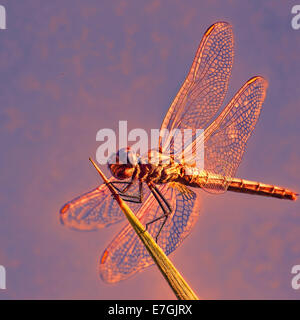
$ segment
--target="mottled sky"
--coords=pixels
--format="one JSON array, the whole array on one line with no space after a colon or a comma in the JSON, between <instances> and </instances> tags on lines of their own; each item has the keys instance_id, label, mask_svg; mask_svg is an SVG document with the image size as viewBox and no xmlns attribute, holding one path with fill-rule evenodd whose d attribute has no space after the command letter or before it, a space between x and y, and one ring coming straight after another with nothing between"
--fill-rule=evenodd
<instances>
[{"instance_id":1,"label":"mottled sky","mask_svg":"<svg viewBox=\"0 0 300 320\"><path fill-rule=\"evenodd\" d=\"M1 183L0 264L7 268L7 290L0 290L0 299L174 299L173 294L156 268L152 267L124 282L114 285L105 284L98 278L97 265L98 257L122 225L118 225L95 232L84 233L70 230L59 223L58 212L63 203L99 184L99 179L88 160L89 155L94 157L99 142L95 140L96 132L105 126L116 130L119 120L128 120L129 128L158 128L171 102L187 73L198 45L207 27L220 19L232 23L235 36L235 59L226 103L246 80L257 74L265 76L270 83L260 119L238 172L239 177L285 186L300 191L300 153L299 148L300 126L299 56L300 52L300 32L291 28L291 8L295 1L173 1L22 0L0 0L7 10L7 30L0 30L0 65L1 75L0 98ZM193 232L170 257L199 296L208 299L253 298L300 299L300 292L291 288L291 267L300 263L300 203L238 194L210 195L201 191L202 211Z\"/></svg>"}]
</instances>

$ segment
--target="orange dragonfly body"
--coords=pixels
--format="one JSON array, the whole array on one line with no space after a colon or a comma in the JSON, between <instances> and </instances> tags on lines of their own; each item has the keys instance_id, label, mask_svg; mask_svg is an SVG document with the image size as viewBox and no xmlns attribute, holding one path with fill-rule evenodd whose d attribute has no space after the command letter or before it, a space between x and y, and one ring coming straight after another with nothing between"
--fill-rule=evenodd
<instances>
[{"instance_id":1,"label":"orange dragonfly body","mask_svg":"<svg viewBox=\"0 0 300 320\"><path fill-rule=\"evenodd\" d=\"M113 176L110 181L117 189L124 200L131 202L137 216L164 251L168 254L175 250L191 231L199 215L200 204L196 193L190 188L200 188L213 193L221 193L227 190L237 192L275 197L283 199L296 200L297 194L288 189L272 185L235 178L236 171L242 159L248 140L256 125L266 93L267 81L259 76L255 76L245 83L215 120L210 124L223 102L228 86L234 55L232 26L225 22L217 22L206 31L200 44L188 75L170 107L161 125L161 133L165 128L168 133L175 129L182 130L200 128L204 129L204 133L191 141L187 148L194 150L198 139L202 139L204 146L204 166L200 168L178 160L182 155L176 145L164 144L168 139L160 140L159 151L152 150L144 157L137 157L130 148L119 150L116 156L116 162L108 165ZM81 230L95 230L122 221L125 217L112 197L107 187L103 184L91 191L65 204L60 211L61 222L68 227ZM105 282L116 282L127 278L153 263L151 258L131 227L127 224L105 250L99 262L99 273ZM172 155L169 163L144 163L143 159L152 157L155 151L160 160L168 153ZM129 161L123 164L119 159L121 154ZM148 188L142 188L146 184Z\"/></svg>"}]
</instances>

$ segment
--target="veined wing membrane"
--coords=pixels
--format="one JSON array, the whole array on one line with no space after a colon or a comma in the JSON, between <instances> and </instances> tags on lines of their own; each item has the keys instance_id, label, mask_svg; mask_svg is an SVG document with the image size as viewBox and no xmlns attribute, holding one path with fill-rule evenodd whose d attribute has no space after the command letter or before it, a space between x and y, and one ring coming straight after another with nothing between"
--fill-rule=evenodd
<instances>
[{"instance_id":1,"label":"veined wing membrane","mask_svg":"<svg viewBox=\"0 0 300 320\"><path fill-rule=\"evenodd\" d=\"M236 94L219 116L207 129L204 134L204 169L212 173L229 178L235 176L238 167L242 159L246 146L247 142L253 131L258 120L263 102L266 96L267 82L264 78L258 76L250 79ZM221 192L226 190L227 184L225 178L223 185L207 185L205 189L211 192Z\"/></svg>"},{"instance_id":2,"label":"veined wing membrane","mask_svg":"<svg viewBox=\"0 0 300 320\"><path fill-rule=\"evenodd\" d=\"M98 187L70 201L64 205L60 211L60 219L63 224L73 229L87 231L99 229L121 221L126 219L119 206L112 196L112 195L108 188L104 183ZM138 193L138 182L135 182L127 193L132 195ZM133 210L138 210L141 204L130 203ZM120 189L126 185L124 184L117 184ZM116 178L111 178L109 182L116 182ZM144 194L145 197L150 193L145 189L146 194Z\"/></svg>"},{"instance_id":3,"label":"veined wing membrane","mask_svg":"<svg viewBox=\"0 0 300 320\"><path fill-rule=\"evenodd\" d=\"M112 283L124 280L132 275L148 266L153 264L153 260L131 226L127 224L106 249L103 254L100 263L99 269L101 278L107 282ZM169 254L178 247L185 237L189 234L199 215L199 202L194 192L183 186L176 184L171 185L166 184L159 186L161 192L172 207L173 210L159 236L158 243L165 253ZM162 210L154 197L151 193L136 215L144 226L148 222L162 215ZM162 219L149 225L148 231L152 236L156 236L162 222Z\"/></svg>"},{"instance_id":4,"label":"veined wing membrane","mask_svg":"<svg viewBox=\"0 0 300 320\"><path fill-rule=\"evenodd\" d=\"M225 22L218 22L211 26L204 35L200 44L188 75L168 111L161 126L162 138L160 142L160 146L163 152L168 151L169 145L162 145L168 140L162 129L168 129L169 133L174 129L186 129L191 128L204 129L216 113L222 104L227 90L233 62L234 51L233 46L233 34L231 25Z\"/></svg>"}]
</instances>

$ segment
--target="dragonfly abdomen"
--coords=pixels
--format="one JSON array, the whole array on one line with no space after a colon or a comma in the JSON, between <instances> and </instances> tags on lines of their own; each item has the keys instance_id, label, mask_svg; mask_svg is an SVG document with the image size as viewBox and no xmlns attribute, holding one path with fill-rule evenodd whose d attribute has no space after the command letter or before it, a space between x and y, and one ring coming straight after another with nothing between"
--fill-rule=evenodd
<instances>
[{"instance_id":1,"label":"dragonfly abdomen","mask_svg":"<svg viewBox=\"0 0 300 320\"><path fill-rule=\"evenodd\" d=\"M272 197L283 199L296 200L298 195L298 194L286 188L281 187L252 181L241 179L236 178L232 178L230 182L227 190L237 192L267 196Z\"/></svg>"},{"instance_id":2,"label":"dragonfly abdomen","mask_svg":"<svg viewBox=\"0 0 300 320\"><path fill-rule=\"evenodd\" d=\"M224 189L224 187L228 182L227 178L221 175L215 174L213 174L205 170L199 170L198 168L194 167L184 166L182 172L181 176L178 178L178 182L180 182L191 187L203 188L212 189Z\"/></svg>"},{"instance_id":3,"label":"dragonfly abdomen","mask_svg":"<svg viewBox=\"0 0 300 320\"><path fill-rule=\"evenodd\" d=\"M201 170L201 171L196 168L191 168L185 167L183 176L179 177L179 182L183 183L189 186L214 190L226 190L236 192L259 195L278 198L283 199L296 200L298 195L298 194L294 192L289 189L273 185L263 183L259 182L236 178L231 178L216 174L211 173L205 170Z\"/></svg>"}]
</instances>

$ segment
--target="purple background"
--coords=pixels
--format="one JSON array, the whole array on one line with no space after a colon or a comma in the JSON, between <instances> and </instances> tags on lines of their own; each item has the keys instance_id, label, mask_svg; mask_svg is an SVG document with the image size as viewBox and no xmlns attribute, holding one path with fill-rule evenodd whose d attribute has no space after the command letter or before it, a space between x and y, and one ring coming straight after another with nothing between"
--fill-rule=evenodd
<instances>
[{"instance_id":1,"label":"purple background","mask_svg":"<svg viewBox=\"0 0 300 320\"><path fill-rule=\"evenodd\" d=\"M174 299L173 294L156 268L152 267L132 278L116 285L107 285L98 278L97 263L99 256L122 225L118 225L92 233L73 232L59 224L58 211L63 203L99 184L99 178L87 159L94 156L99 143L95 141L96 132L105 126L116 130L119 120L129 120L129 128L158 128L170 104L186 75L203 34L212 23L221 20L230 22L233 26L235 38L235 60L226 103L249 77L260 74L269 80L269 87L261 116L254 134L249 143L237 176L285 186L300 191L299 119L300 115L299 68L300 32L291 28L291 9L296 1L140 1L54 0L50 1L32 0L1 0L7 11L7 30L0 30L0 65L1 75L0 98L1 183L0 262L7 269L7 291L0 290L0 299L64 299ZM233 298L283 298L300 299L300 292L291 288L291 267L300 263L300 203L238 194L210 195L202 192L202 214L190 237L171 255L171 259L200 297L208 299Z\"/></svg>"}]
</instances>

